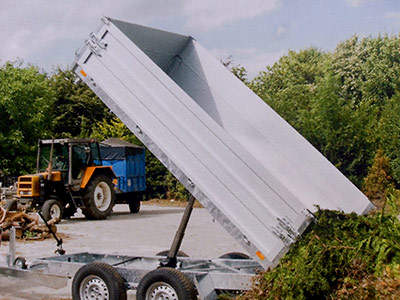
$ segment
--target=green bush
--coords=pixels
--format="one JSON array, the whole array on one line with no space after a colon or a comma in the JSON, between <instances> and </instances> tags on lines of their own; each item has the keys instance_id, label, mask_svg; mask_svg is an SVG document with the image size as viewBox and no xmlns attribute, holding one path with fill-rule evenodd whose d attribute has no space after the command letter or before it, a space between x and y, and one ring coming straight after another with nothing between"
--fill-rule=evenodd
<instances>
[{"instance_id":1,"label":"green bush","mask_svg":"<svg viewBox=\"0 0 400 300\"><path fill-rule=\"evenodd\" d=\"M335 211L320 210L316 214L316 220L306 231L299 240L281 260L277 267L259 275L254 282L253 290L240 299L337 299L345 296L349 299L381 299L382 293L375 284L379 279L391 272L392 279L396 281L400 263L400 224L397 216L381 212L373 214L361 216L354 214L346 214ZM365 278L369 279L365 285L361 284ZM353 292L347 293L350 287ZM354 294L354 298L349 297Z\"/></svg>"}]
</instances>

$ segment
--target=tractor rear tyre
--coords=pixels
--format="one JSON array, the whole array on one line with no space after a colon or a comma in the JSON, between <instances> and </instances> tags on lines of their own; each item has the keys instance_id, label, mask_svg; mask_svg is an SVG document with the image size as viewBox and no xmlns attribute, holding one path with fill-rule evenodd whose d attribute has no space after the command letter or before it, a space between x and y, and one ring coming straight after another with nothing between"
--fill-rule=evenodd
<instances>
[{"instance_id":1,"label":"tractor rear tyre","mask_svg":"<svg viewBox=\"0 0 400 300\"><path fill-rule=\"evenodd\" d=\"M146 274L140 282L137 290L136 299L139 300L163 299L184 300L197 300L197 294L193 283L181 272L176 269L164 267L165 268L159 268Z\"/></svg>"},{"instance_id":2,"label":"tractor rear tyre","mask_svg":"<svg viewBox=\"0 0 400 300\"><path fill-rule=\"evenodd\" d=\"M103 262L92 262L81 267L74 276L72 284L72 296L74 300L90 299L109 300L127 300L127 294L124 280L115 268L110 265Z\"/></svg>"},{"instance_id":3,"label":"tractor rear tyre","mask_svg":"<svg viewBox=\"0 0 400 300\"><path fill-rule=\"evenodd\" d=\"M81 209L83 213L87 219L95 220L99 220L106 219L111 213L115 202L115 198L114 187L110 178L103 174L94 177L90 181L83 194L83 200L85 207Z\"/></svg>"},{"instance_id":4,"label":"tractor rear tyre","mask_svg":"<svg viewBox=\"0 0 400 300\"><path fill-rule=\"evenodd\" d=\"M54 219L56 224L60 222L63 215L63 208L61 204L58 200L52 199L45 201L41 209L42 214L45 220L48 221Z\"/></svg>"}]
</instances>

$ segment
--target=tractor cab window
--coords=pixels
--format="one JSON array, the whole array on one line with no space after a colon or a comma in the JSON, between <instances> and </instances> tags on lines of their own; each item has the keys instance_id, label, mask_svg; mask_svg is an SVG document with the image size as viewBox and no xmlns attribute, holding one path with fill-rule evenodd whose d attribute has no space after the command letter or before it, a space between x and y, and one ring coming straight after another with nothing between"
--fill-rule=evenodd
<instances>
[{"instance_id":1,"label":"tractor cab window","mask_svg":"<svg viewBox=\"0 0 400 300\"><path fill-rule=\"evenodd\" d=\"M101 158L100 155L99 147L97 143L91 143L90 145L92 157L92 162L91 160L92 165L99 166L103 165L102 164Z\"/></svg>"},{"instance_id":2,"label":"tractor cab window","mask_svg":"<svg viewBox=\"0 0 400 300\"><path fill-rule=\"evenodd\" d=\"M60 144L53 144L52 163L52 170L58 170L63 171L68 170L68 146ZM50 160L51 144L42 144L40 149L39 166L39 171L45 171L49 166Z\"/></svg>"},{"instance_id":3,"label":"tractor cab window","mask_svg":"<svg viewBox=\"0 0 400 300\"><path fill-rule=\"evenodd\" d=\"M72 148L72 178L75 179L81 179L87 166L90 165L91 157L90 149L91 148L86 145L73 145Z\"/></svg>"}]
</instances>

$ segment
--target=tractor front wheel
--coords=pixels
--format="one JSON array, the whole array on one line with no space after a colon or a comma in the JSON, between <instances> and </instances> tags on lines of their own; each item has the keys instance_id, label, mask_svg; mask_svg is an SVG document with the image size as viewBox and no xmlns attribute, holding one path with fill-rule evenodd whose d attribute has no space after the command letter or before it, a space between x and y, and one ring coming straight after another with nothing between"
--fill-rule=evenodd
<instances>
[{"instance_id":1,"label":"tractor front wheel","mask_svg":"<svg viewBox=\"0 0 400 300\"><path fill-rule=\"evenodd\" d=\"M115 195L113 186L111 178L105 175L98 175L91 179L83 194L83 200L85 207L81 209L83 213L87 219L98 220L105 219L111 214L115 201Z\"/></svg>"},{"instance_id":2,"label":"tractor front wheel","mask_svg":"<svg viewBox=\"0 0 400 300\"><path fill-rule=\"evenodd\" d=\"M50 199L45 201L41 209L42 214L44 218L47 222L54 219L56 224L60 222L63 215L63 207L59 201L54 199Z\"/></svg>"}]
</instances>

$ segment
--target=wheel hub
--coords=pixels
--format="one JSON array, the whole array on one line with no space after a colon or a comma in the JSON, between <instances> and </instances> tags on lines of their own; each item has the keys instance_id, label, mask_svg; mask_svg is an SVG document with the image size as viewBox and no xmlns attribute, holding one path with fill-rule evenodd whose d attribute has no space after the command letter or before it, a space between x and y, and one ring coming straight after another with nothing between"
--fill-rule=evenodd
<instances>
[{"instance_id":1,"label":"wheel hub","mask_svg":"<svg viewBox=\"0 0 400 300\"><path fill-rule=\"evenodd\" d=\"M56 205L52 205L50 209L50 213L51 219L55 219L60 218L61 214L60 208Z\"/></svg>"},{"instance_id":2,"label":"wheel hub","mask_svg":"<svg viewBox=\"0 0 400 300\"><path fill-rule=\"evenodd\" d=\"M153 284L152 284L148 290L148 292L146 296L146 300L178 300L178 297L175 290L168 284L164 282L157 282Z\"/></svg>"},{"instance_id":3,"label":"wheel hub","mask_svg":"<svg viewBox=\"0 0 400 300\"><path fill-rule=\"evenodd\" d=\"M95 204L98 209L102 211L106 210L109 206L111 201L111 191L109 186L104 182L100 182L96 187L94 193L94 198Z\"/></svg>"},{"instance_id":4,"label":"wheel hub","mask_svg":"<svg viewBox=\"0 0 400 300\"><path fill-rule=\"evenodd\" d=\"M107 287L103 280L96 276L89 276L83 283L82 281L81 290L81 299L90 300L108 300L109 298L109 292Z\"/></svg>"}]
</instances>

